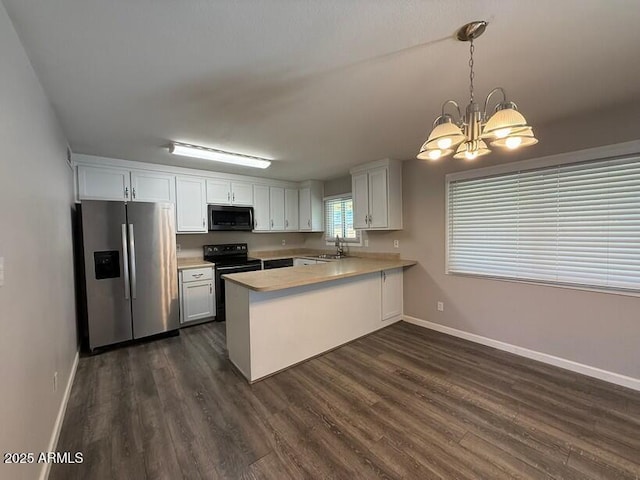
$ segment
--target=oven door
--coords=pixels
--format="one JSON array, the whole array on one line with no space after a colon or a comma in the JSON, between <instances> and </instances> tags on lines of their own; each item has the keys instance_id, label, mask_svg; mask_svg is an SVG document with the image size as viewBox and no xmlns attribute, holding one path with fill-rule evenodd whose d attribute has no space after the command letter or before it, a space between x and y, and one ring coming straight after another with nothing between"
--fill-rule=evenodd
<instances>
[{"instance_id":1,"label":"oven door","mask_svg":"<svg viewBox=\"0 0 640 480\"><path fill-rule=\"evenodd\" d=\"M215 266L215 286L216 308L216 321L226 321L225 291L225 280L221 278L222 275L252 271L261 270L261 264L249 264L251 265L229 266Z\"/></svg>"}]
</instances>

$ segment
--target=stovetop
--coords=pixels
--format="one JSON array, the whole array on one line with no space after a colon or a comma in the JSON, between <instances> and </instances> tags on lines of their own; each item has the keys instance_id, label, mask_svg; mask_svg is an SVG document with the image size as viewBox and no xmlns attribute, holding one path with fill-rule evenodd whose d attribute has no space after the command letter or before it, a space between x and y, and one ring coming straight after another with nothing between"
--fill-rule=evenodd
<instances>
[{"instance_id":1,"label":"stovetop","mask_svg":"<svg viewBox=\"0 0 640 480\"><path fill-rule=\"evenodd\" d=\"M204 260L214 263L219 266L238 266L259 264L262 261L247 256L248 247L246 243L235 243L233 244L227 244L207 245L203 246Z\"/></svg>"}]
</instances>

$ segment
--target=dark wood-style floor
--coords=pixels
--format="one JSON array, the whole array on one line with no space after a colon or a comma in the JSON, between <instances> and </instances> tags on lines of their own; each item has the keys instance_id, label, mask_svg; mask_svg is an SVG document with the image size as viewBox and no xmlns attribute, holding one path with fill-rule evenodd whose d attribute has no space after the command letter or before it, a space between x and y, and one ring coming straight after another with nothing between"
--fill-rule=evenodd
<instances>
[{"instance_id":1,"label":"dark wood-style floor","mask_svg":"<svg viewBox=\"0 0 640 480\"><path fill-rule=\"evenodd\" d=\"M57 451L84 451L84 464L53 466L50 479L288 479L350 479L397 478L422 479L637 479L640 474L640 394L629 390L402 322L251 386L232 369L225 356L224 324L207 324L183 330L180 336L115 350L80 361Z\"/></svg>"}]
</instances>

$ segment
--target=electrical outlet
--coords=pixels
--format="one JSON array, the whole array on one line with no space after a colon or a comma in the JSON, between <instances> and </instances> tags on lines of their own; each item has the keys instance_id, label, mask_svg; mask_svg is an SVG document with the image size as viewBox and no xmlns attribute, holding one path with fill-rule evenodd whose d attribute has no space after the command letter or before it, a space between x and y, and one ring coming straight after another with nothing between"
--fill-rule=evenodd
<instances>
[{"instance_id":1,"label":"electrical outlet","mask_svg":"<svg viewBox=\"0 0 640 480\"><path fill-rule=\"evenodd\" d=\"M366 239L364 241L364 247L368 247L369 245L369 241L370 240Z\"/></svg>"},{"instance_id":2,"label":"electrical outlet","mask_svg":"<svg viewBox=\"0 0 640 480\"><path fill-rule=\"evenodd\" d=\"M286 241L284 238L281 243L283 247L284 246L286 245Z\"/></svg>"},{"instance_id":3,"label":"electrical outlet","mask_svg":"<svg viewBox=\"0 0 640 480\"><path fill-rule=\"evenodd\" d=\"M0 286L3 286L4 284L4 257L0 257Z\"/></svg>"},{"instance_id":4,"label":"electrical outlet","mask_svg":"<svg viewBox=\"0 0 640 480\"><path fill-rule=\"evenodd\" d=\"M57 392L58 382L58 372L56 371L53 376L53 391L54 393Z\"/></svg>"},{"instance_id":5,"label":"electrical outlet","mask_svg":"<svg viewBox=\"0 0 640 480\"><path fill-rule=\"evenodd\" d=\"M393 241L394 248L399 248L399 240L394 240L394 243Z\"/></svg>"},{"instance_id":6,"label":"electrical outlet","mask_svg":"<svg viewBox=\"0 0 640 480\"><path fill-rule=\"evenodd\" d=\"M438 303L437 301L437 310L441 312L445 311L444 310L444 303L439 301Z\"/></svg>"},{"instance_id":7,"label":"electrical outlet","mask_svg":"<svg viewBox=\"0 0 640 480\"><path fill-rule=\"evenodd\" d=\"M181 246L180 244L176 244L176 252L179 253L181 252Z\"/></svg>"}]
</instances>

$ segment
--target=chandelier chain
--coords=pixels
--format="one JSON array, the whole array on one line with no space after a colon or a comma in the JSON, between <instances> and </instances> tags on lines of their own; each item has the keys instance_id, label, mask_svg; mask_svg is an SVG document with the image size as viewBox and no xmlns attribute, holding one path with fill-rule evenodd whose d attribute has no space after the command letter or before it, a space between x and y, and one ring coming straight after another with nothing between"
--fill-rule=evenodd
<instances>
[{"instance_id":1,"label":"chandelier chain","mask_svg":"<svg viewBox=\"0 0 640 480\"><path fill-rule=\"evenodd\" d=\"M473 103L474 99L474 60L473 56L475 48L473 41L473 37L470 41L470 58L469 62L470 72L470 103Z\"/></svg>"}]
</instances>

